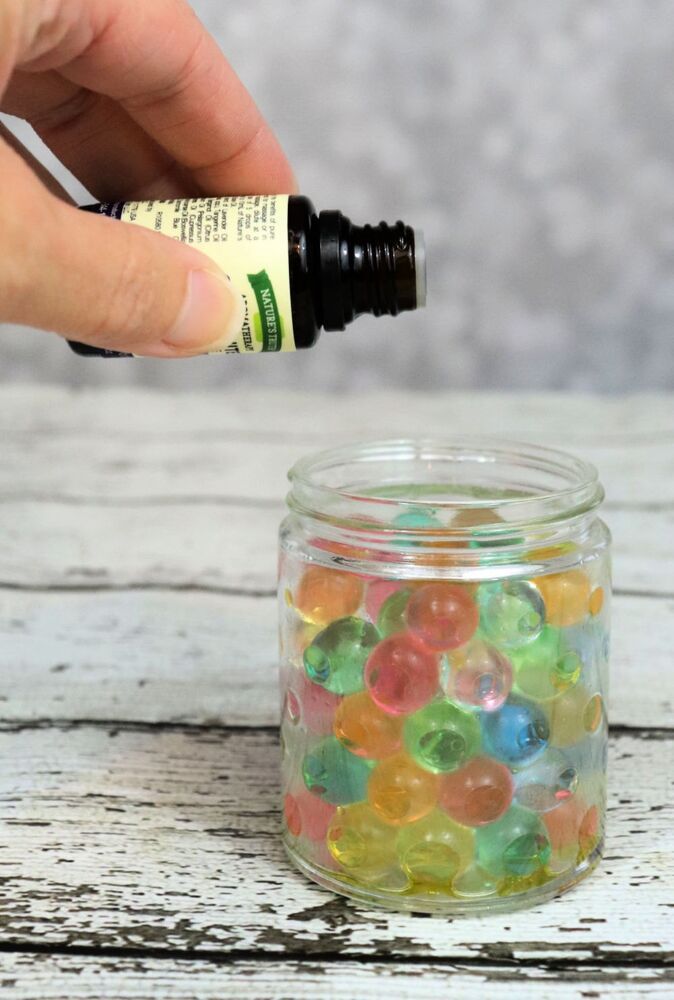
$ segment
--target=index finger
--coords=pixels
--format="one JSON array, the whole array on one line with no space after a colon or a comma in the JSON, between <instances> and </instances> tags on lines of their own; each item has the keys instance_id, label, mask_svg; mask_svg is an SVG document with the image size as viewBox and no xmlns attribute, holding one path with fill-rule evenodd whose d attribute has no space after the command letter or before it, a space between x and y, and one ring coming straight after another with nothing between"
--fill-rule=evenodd
<instances>
[{"instance_id":1,"label":"index finger","mask_svg":"<svg viewBox=\"0 0 674 1000\"><path fill-rule=\"evenodd\" d=\"M293 192L295 183L292 171L276 139L250 95L185 0L78 0L63 5L67 29L52 52L37 53L24 69L58 68L65 77L84 87L119 101L132 118L185 168L204 191L235 193Z\"/></svg>"}]
</instances>

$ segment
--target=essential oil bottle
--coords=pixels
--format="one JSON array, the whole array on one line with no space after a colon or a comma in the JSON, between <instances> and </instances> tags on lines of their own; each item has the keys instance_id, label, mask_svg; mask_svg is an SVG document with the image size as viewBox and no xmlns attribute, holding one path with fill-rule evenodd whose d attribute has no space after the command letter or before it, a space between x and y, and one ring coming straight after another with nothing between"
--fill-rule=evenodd
<instances>
[{"instance_id":1,"label":"essential oil bottle","mask_svg":"<svg viewBox=\"0 0 674 1000\"><path fill-rule=\"evenodd\" d=\"M189 244L211 257L231 279L242 296L241 312L230 341L215 353L254 353L264 351L288 351L311 347L317 342L321 330L342 330L360 314L393 315L425 305L426 289L425 249L422 235L403 223L355 226L340 211L317 211L305 196L253 195L238 197L208 197L192 199L117 202L88 206L86 210L151 229ZM74 342L69 345L79 354L106 357L130 356Z\"/></svg>"}]
</instances>

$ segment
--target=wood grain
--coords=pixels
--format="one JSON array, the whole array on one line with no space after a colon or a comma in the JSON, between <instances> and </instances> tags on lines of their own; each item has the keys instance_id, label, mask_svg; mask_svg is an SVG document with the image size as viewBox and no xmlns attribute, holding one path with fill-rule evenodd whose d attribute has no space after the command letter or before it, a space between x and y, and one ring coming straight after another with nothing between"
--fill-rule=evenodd
<instances>
[{"instance_id":1,"label":"wood grain","mask_svg":"<svg viewBox=\"0 0 674 1000\"><path fill-rule=\"evenodd\" d=\"M368 912L311 885L287 864L280 844L277 779L278 745L274 732L88 726L20 728L0 733L1 813L3 820L0 895L3 942L176 950L212 949L224 953L264 951L286 955L441 956L448 959L545 961L557 958L625 963L628 958L657 964L672 952L671 883L673 865L671 799L674 743L653 733L647 738L626 734L613 738L610 759L612 779L606 859L596 873L567 895L541 907L516 913L454 920Z\"/></svg>"},{"instance_id":2,"label":"wood grain","mask_svg":"<svg viewBox=\"0 0 674 1000\"><path fill-rule=\"evenodd\" d=\"M153 958L135 954L123 956L49 955L16 954L0 956L0 989L7 1000L148 1000L159 997L163 1000L219 1000L230 994L237 1000L315 1000L319 996L328 1000L372 1000L390 995L396 1000L436 1000L450 995L465 1000L512 1000L517 997L534 1000L578 1000L609 995L616 1000L650 996L671 997L672 981L666 969L641 968L633 965L607 967L591 963L568 964L561 961L532 969L520 963L496 963L481 969L464 964L421 961L408 962L375 960L364 962L346 960L330 964L323 959L279 960L269 956L264 960L241 960L229 965L220 960Z\"/></svg>"}]
</instances>

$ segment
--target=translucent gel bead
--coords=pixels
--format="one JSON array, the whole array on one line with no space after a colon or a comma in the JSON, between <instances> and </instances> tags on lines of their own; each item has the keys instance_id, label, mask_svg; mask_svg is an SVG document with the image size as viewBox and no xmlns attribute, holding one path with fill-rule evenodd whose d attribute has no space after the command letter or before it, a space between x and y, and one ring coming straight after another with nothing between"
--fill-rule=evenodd
<instances>
[{"instance_id":1,"label":"translucent gel bead","mask_svg":"<svg viewBox=\"0 0 674 1000\"><path fill-rule=\"evenodd\" d=\"M597 670L598 666L607 662L609 649L609 633L600 619L595 619L580 625L573 626L563 629L561 634L565 647L578 655L586 668Z\"/></svg>"},{"instance_id":2,"label":"translucent gel bead","mask_svg":"<svg viewBox=\"0 0 674 1000\"><path fill-rule=\"evenodd\" d=\"M364 673L365 683L374 702L385 711L394 714L406 714L414 711L429 701L437 692L439 681L439 658L414 637L405 633L399 633L385 639L376 646L366 664Z\"/></svg>"},{"instance_id":3,"label":"translucent gel bead","mask_svg":"<svg viewBox=\"0 0 674 1000\"><path fill-rule=\"evenodd\" d=\"M504 703L512 688L513 676L512 666L508 658L495 647L475 638L466 646L452 654L451 693L457 701L488 711L494 711Z\"/></svg>"},{"instance_id":4,"label":"translucent gel bead","mask_svg":"<svg viewBox=\"0 0 674 1000\"><path fill-rule=\"evenodd\" d=\"M561 748L573 746L585 738L588 734L599 729L603 716L603 707L600 696L591 694L584 685L578 684L544 706L550 730L550 745Z\"/></svg>"},{"instance_id":5,"label":"translucent gel bead","mask_svg":"<svg viewBox=\"0 0 674 1000\"><path fill-rule=\"evenodd\" d=\"M364 605L367 616L374 623L376 623L382 606L386 600L402 588L400 581L382 579L375 579L368 583L366 588Z\"/></svg>"},{"instance_id":6,"label":"translucent gel bead","mask_svg":"<svg viewBox=\"0 0 674 1000\"><path fill-rule=\"evenodd\" d=\"M555 809L545 813L542 817L549 838L553 853L568 855L571 848L574 863L577 853L579 828L588 807L582 796L576 795L565 800Z\"/></svg>"},{"instance_id":7,"label":"translucent gel bead","mask_svg":"<svg viewBox=\"0 0 674 1000\"><path fill-rule=\"evenodd\" d=\"M321 841L325 839L327 832L336 810L335 806L322 800L304 789L300 789L285 795L284 806L284 813L287 827L290 833L296 836L301 836L313 841Z\"/></svg>"},{"instance_id":8,"label":"translucent gel bead","mask_svg":"<svg viewBox=\"0 0 674 1000\"><path fill-rule=\"evenodd\" d=\"M555 698L578 682L583 665L580 656L566 645L562 632L550 626L545 626L538 637L528 645L520 649L511 651L511 658L515 671L515 686L524 696L541 701L548 701Z\"/></svg>"},{"instance_id":9,"label":"translucent gel bead","mask_svg":"<svg viewBox=\"0 0 674 1000\"><path fill-rule=\"evenodd\" d=\"M404 737L405 745L411 757L423 768L435 773L450 772L456 769L477 752L480 744L480 723L475 715L461 709L451 702L444 700L428 705L407 718L404 727Z\"/></svg>"},{"instance_id":10,"label":"translucent gel bead","mask_svg":"<svg viewBox=\"0 0 674 1000\"><path fill-rule=\"evenodd\" d=\"M341 697L329 691L324 687L311 681L304 672L295 671L296 675L290 681L285 697L284 716L293 726L301 725L314 734L328 735L332 729L334 715L341 701Z\"/></svg>"},{"instance_id":11,"label":"translucent gel bead","mask_svg":"<svg viewBox=\"0 0 674 1000\"><path fill-rule=\"evenodd\" d=\"M494 823L478 828L476 832L477 856L479 864L493 875L500 876L529 876L545 865L549 859L551 850L546 828L536 814L518 806L511 806L507 813Z\"/></svg>"},{"instance_id":12,"label":"translucent gel bead","mask_svg":"<svg viewBox=\"0 0 674 1000\"><path fill-rule=\"evenodd\" d=\"M503 815L510 806L513 795L513 780L510 770L503 764L491 758L485 757L475 757L456 771L443 777L440 782L439 805L457 822L466 826L474 827L493 822Z\"/></svg>"},{"instance_id":13,"label":"translucent gel bead","mask_svg":"<svg viewBox=\"0 0 674 1000\"><path fill-rule=\"evenodd\" d=\"M579 569L572 569L561 573L538 577L533 581L541 593L546 607L546 621L553 626L562 627L573 625L581 621L588 615L591 592L591 583L585 572Z\"/></svg>"},{"instance_id":14,"label":"translucent gel bead","mask_svg":"<svg viewBox=\"0 0 674 1000\"><path fill-rule=\"evenodd\" d=\"M398 855L401 866L413 882L448 888L458 872L466 867L472 858L474 850L474 836L472 832L454 822L445 813L435 810L424 818L401 829L397 843Z\"/></svg>"},{"instance_id":15,"label":"translucent gel bead","mask_svg":"<svg viewBox=\"0 0 674 1000\"><path fill-rule=\"evenodd\" d=\"M332 820L327 835L327 845L331 855L349 874L359 878L368 877L384 872L397 865L396 836L390 825L386 824L368 804L363 802L339 808Z\"/></svg>"},{"instance_id":16,"label":"translucent gel bead","mask_svg":"<svg viewBox=\"0 0 674 1000\"><path fill-rule=\"evenodd\" d=\"M495 757L514 767L521 767L543 753L549 741L549 723L543 711L535 704L522 701L508 701L497 712L481 713L481 723L484 748L488 755Z\"/></svg>"},{"instance_id":17,"label":"translucent gel bead","mask_svg":"<svg viewBox=\"0 0 674 1000\"><path fill-rule=\"evenodd\" d=\"M467 900L475 900L488 897L496 894L498 890L498 881L477 864L472 864L464 871L459 873L452 883L452 891L456 897Z\"/></svg>"},{"instance_id":18,"label":"translucent gel bead","mask_svg":"<svg viewBox=\"0 0 674 1000\"><path fill-rule=\"evenodd\" d=\"M393 527L403 530L408 529L430 529L442 527L441 523L435 515L434 510L420 507L408 510L396 516L392 522ZM397 544L410 544L408 542Z\"/></svg>"},{"instance_id":19,"label":"translucent gel bead","mask_svg":"<svg viewBox=\"0 0 674 1000\"><path fill-rule=\"evenodd\" d=\"M313 565L305 571L300 581L294 596L294 606L303 618L307 621L323 626L336 619L343 618L353 615L360 605L363 593L363 581L357 576L341 571Z\"/></svg>"},{"instance_id":20,"label":"translucent gel bead","mask_svg":"<svg viewBox=\"0 0 674 1000\"><path fill-rule=\"evenodd\" d=\"M393 593L382 603L377 620L377 626L381 636L386 637L404 631L406 627L405 613L412 593L412 588L402 588Z\"/></svg>"},{"instance_id":21,"label":"translucent gel bead","mask_svg":"<svg viewBox=\"0 0 674 1000\"><path fill-rule=\"evenodd\" d=\"M565 800L571 797L575 791L578 783L578 773L571 760L559 750L549 749L533 762L515 774L515 799L518 804L535 812L544 813L556 808Z\"/></svg>"},{"instance_id":22,"label":"translucent gel bead","mask_svg":"<svg viewBox=\"0 0 674 1000\"><path fill-rule=\"evenodd\" d=\"M527 581L507 581L503 583L483 585L478 592L478 602L480 609L480 631L488 639L506 649L516 649L526 645L538 637L545 623L545 606L542 598L535 585Z\"/></svg>"},{"instance_id":23,"label":"translucent gel bead","mask_svg":"<svg viewBox=\"0 0 674 1000\"><path fill-rule=\"evenodd\" d=\"M439 582L427 585L415 590L410 599L406 613L408 628L430 648L440 651L456 648L466 643L474 634L478 626L479 616L477 605L469 593L459 585Z\"/></svg>"},{"instance_id":24,"label":"translucent gel bead","mask_svg":"<svg viewBox=\"0 0 674 1000\"><path fill-rule=\"evenodd\" d=\"M438 790L436 777L418 766L406 754L398 754L379 763L372 772L368 786L368 795L370 804L381 819L388 824L399 826L418 820L430 812L436 804Z\"/></svg>"},{"instance_id":25,"label":"translucent gel bead","mask_svg":"<svg viewBox=\"0 0 674 1000\"><path fill-rule=\"evenodd\" d=\"M402 746L402 718L386 713L373 702L368 692L363 691L349 696L343 699L334 717L334 732L337 737L353 754L372 759L382 759L400 750Z\"/></svg>"},{"instance_id":26,"label":"translucent gel bead","mask_svg":"<svg viewBox=\"0 0 674 1000\"><path fill-rule=\"evenodd\" d=\"M372 767L371 763L350 753L335 737L327 737L305 755L302 768L302 772L307 789L328 803L343 804L364 800L367 795L367 785Z\"/></svg>"},{"instance_id":27,"label":"translucent gel bead","mask_svg":"<svg viewBox=\"0 0 674 1000\"><path fill-rule=\"evenodd\" d=\"M364 687L363 671L366 660L379 641L379 634L374 626L370 623L358 618L350 617L334 621L315 638L304 654L304 664L307 675L313 681L338 694L350 694Z\"/></svg>"}]
</instances>

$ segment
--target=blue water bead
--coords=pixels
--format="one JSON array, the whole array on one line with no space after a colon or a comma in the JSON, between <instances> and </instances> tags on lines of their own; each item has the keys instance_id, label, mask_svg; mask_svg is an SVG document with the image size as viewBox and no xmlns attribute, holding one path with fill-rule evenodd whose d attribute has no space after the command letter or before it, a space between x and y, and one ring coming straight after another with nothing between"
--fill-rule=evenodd
<instances>
[{"instance_id":1,"label":"blue water bead","mask_svg":"<svg viewBox=\"0 0 674 1000\"><path fill-rule=\"evenodd\" d=\"M538 813L542 813L550 811L574 794L578 784L578 771L570 756L555 749L548 748L545 752L515 774L514 778L515 790L514 798L518 804Z\"/></svg>"},{"instance_id":2,"label":"blue water bead","mask_svg":"<svg viewBox=\"0 0 674 1000\"><path fill-rule=\"evenodd\" d=\"M303 761L302 770L304 781L308 790L330 804L343 805L364 800L367 794L367 784L374 762L356 756L348 751L341 742L331 735L323 740L306 754Z\"/></svg>"},{"instance_id":3,"label":"blue water bead","mask_svg":"<svg viewBox=\"0 0 674 1000\"><path fill-rule=\"evenodd\" d=\"M516 649L526 645L538 637L545 623L545 605L541 594L532 582L520 580L484 584L479 588L477 598L480 611L480 630L482 634L496 644L506 649Z\"/></svg>"},{"instance_id":4,"label":"blue water bead","mask_svg":"<svg viewBox=\"0 0 674 1000\"><path fill-rule=\"evenodd\" d=\"M546 716L536 704L522 700L509 699L501 708L493 712L482 712L480 716L484 748L487 754L503 761L513 767L521 767L543 753L547 746L549 737L549 725Z\"/></svg>"}]
</instances>

